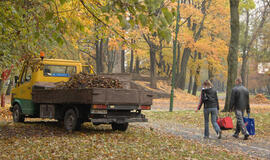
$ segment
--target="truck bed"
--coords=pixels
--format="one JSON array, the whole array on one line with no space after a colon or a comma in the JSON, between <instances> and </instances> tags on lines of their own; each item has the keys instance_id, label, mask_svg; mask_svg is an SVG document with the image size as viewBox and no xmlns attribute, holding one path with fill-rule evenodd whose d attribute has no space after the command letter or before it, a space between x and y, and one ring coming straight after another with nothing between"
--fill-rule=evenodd
<instances>
[{"instance_id":1,"label":"truck bed","mask_svg":"<svg viewBox=\"0 0 270 160\"><path fill-rule=\"evenodd\" d=\"M81 89L56 89L58 88L50 89L37 89L33 88L32 93L32 99L34 103L47 104L90 104L123 105L152 105L152 95L146 92L133 89L125 89L103 88Z\"/></svg>"}]
</instances>

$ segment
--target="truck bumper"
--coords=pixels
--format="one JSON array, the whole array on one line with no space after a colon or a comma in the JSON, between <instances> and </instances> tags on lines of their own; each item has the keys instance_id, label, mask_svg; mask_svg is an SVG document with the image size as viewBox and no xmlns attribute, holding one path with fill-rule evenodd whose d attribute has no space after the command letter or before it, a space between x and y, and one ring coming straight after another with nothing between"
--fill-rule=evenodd
<instances>
[{"instance_id":1,"label":"truck bumper","mask_svg":"<svg viewBox=\"0 0 270 160\"><path fill-rule=\"evenodd\" d=\"M147 120L144 115L141 115L141 117L132 118L116 117L105 118L91 119L91 122L97 124L101 124L116 123L124 123L139 122L148 122L148 118Z\"/></svg>"}]
</instances>

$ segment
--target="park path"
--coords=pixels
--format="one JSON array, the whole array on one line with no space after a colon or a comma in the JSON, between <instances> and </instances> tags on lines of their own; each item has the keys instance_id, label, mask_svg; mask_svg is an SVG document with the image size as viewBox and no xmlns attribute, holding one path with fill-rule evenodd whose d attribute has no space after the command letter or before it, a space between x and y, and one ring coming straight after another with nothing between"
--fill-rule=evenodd
<instances>
[{"instance_id":1,"label":"park path","mask_svg":"<svg viewBox=\"0 0 270 160\"><path fill-rule=\"evenodd\" d=\"M223 131L222 139L217 139L217 135L215 134L210 123L210 139L204 139L203 136L204 131L203 126L199 128L195 128L191 126L182 125L181 122L171 122L159 120L160 121L154 121L150 119L148 123L134 123L133 125L142 127L160 132L167 134L171 134L176 136L180 136L185 139L195 141L204 144L221 147L233 152L241 152L244 154L248 154L253 157L259 159L270 159L270 141L262 138L254 137L250 136L250 139L245 141L244 142L243 137L241 133L238 139L234 138L231 131ZM153 105L153 110L162 112L159 106ZM176 108L176 110L194 110L189 108Z\"/></svg>"}]
</instances>

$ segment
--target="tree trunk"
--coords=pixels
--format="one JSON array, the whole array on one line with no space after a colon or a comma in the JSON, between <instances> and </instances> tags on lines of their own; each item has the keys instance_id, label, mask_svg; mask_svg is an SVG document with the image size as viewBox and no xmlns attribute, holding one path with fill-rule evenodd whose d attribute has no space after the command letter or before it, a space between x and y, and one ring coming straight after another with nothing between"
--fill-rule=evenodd
<instances>
[{"instance_id":1,"label":"tree trunk","mask_svg":"<svg viewBox=\"0 0 270 160\"><path fill-rule=\"evenodd\" d=\"M179 81L180 73L180 59L181 49L180 51L181 48L180 43L179 45L179 41L177 46L178 50L177 48L177 54L176 69L176 75L175 84L175 88L178 88L179 87L179 83L180 79Z\"/></svg>"},{"instance_id":2,"label":"tree trunk","mask_svg":"<svg viewBox=\"0 0 270 160\"><path fill-rule=\"evenodd\" d=\"M268 94L269 96L270 94L270 80L269 78L267 86Z\"/></svg>"},{"instance_id":3,"label":"tree trunk","mask_svg":"<svg viewBox=\"0 0 270 160\"><path fill-rule=\"evenodd\" d=\"M180 66L179 62L180 64L180 51L181 47L179 42L178 41L177 48L177 55L176 68L177 66L176 71L176 75L179 75Z\"/></svg>"},{"instance_id":4,"label":"tree trunk","mask_svg":"<svg viewBox=\"0 0 270 160\"><path fill-rule=\"evenodd\" d=\"M213 67L212 63L208 62L208 79L212 82L213 82L214 76L213 71Z\"/></svg>"},{"instance_id":5,"label":"tree trunk","mask_svg":"<svg viewBox=\"0 0 270 160\"><path fill-rule=\"evenodd\" d=\"M12 80L11 78L10 81L8 85L7 92L6 90L6 95L10 95L13 81Z\"/></svg>"},{"instance_id":6,"label":"tree trunk","mask_svg":"<svg viewBox=\"0 0 270 160\"><path fill-rule=\"evenodd\" d=\"M168 62L167 64L167 68L166 75L169 76L170 74L170 66Z\"/></svg>"},{"instance_id":7,"label":"tree trunk","mask_svg":"<svg viewBox=\"0 0 270 160\"><path fill-rule=\"evenodd\" d=\"M138 75L139 73L140 67L139 69L140 61L138 55L136 58L136 66L135 71Z\"/></svg>"},{"instance_id":8,"label":"tree trunk","mask_svg":"<svg viewBox=\"0 0 270 160\"><path fill-rule=\"evenodd\" d=\"M185 89L186 72L187 68L187 64L190 56L191 50L189 48L185 48L183 54L182 58L181 63L180 71L177 83L178 87L183 90Z\"/></svg>"},{"instance_id":9,"label":"tree trunk","mask_svg":"<svg viewBox=\"0 0 270 160\"><path fill-rule=\"evenodd\" d=\"M195 75L193 88L192 95L195 95L196 96L197 91L199 82L200 80L200 71L201 67L199 63L198 66L199 67L197 67ZM198 58L199 60L203 57L201 57L201 53L198 53Z\"/></svg>"},{"instance_id":10,"label":"tree trunk","mask_svg":"<svg viewBox=\"0 0 270 160\"><path fill-rule=\"evenodd\" d=\"M227 86L226 93L226 99L225 104L224 111L228 111L229 109L230 100L231 96L231 92L234 85L234 82L237 76L238 54L237 56L238 51L239 37L239 29L240 31L239 24L239 15L238 11L239 5L239 0L230 0L230 5L231 23L231 37L229 51L228 58L227 56L228 68Z\"/></svg>"},{"instance_id":11,"label":"tree trunk","mask_svg":"<svg viewBox=\"0 0 270 160\"><path fill-rule=\"evenodd\" d=\"M162 41L160 41L160 48L161 48L159 52L159 62L157 62L158 70L158 75L160 75L162 71L162 63L164 62L163 58L162 45Z\"/></svg>"},{"instance_id":12,"label":"tree trunk","mask_svg":"<svg viewBox=\"0 0 270 160\"><path fill-rule=\"evenodd\" d=\"M243 54L242 59L241 74L242 83L245 87L246 86L246 82L247 68L248 56L244 56Z\"/></svg>"},{"instance_id":13,"label":"tree trunk","mask_svg":"<svg viewBox=\"0 0 270 160\"><path fill-rule=\"evenodd\" d=\"M249 27L249 12L247 9L246 14L246 28L244 38L244 43L242 56L242 60L241 75L242 83L245 87L246 83L246 67L248 59L247 46L248 41Z\"/></svg>"},{"instance_id":14,"label":"tree trunk","mask_svg":"<svg viewBox=\"0 0 270 160\"><path fill-rule=\"evenodd\" d=\"M156 80L155 71L156 54L156 49L155 45L151 45L150 48L150 79L151 77L150 83L150 87L153 88L157 88Z\"/></svg>"},{"instance_id":15,"label":"tree trunk","mask_svg":"<svg viewBox=\"0 0 270 160\"><path fill-rule=\"evenodd\" d=\"M188 92L190 95L192 88L193 79L192 75L192 71L190 69L190 76L188 88Z\"/></svg>"},{"instance_id":16,"label":"tree trunk","mask_svg":"<svg viewBox=\"0 0 270 160\"><path fill-rule=\"evenodd\" d=\"M132 47L131 51L130 64L129 72L132 73L133 71L134 55L134 51ZM133 39L132 42L133 43L134 43Z\"/></svg>"},{"instance_id":17,"label":"tree trunk","mask_svg":"<svg viewBox=\"0 0 270 160\"><path fill-rule=\"evenodd\" d=\"M103 72L103 39L100 39L99 41L98 37L95 38L97 38L95 42L96 48L96 70L98 74L102 72Z\"/></svg>"},{"instance_id":18,"label":"tree trunk","mask_svg":"<svg viewBox=\"0 0 270 160\"><path fill-rule=\"evenodd\" d=\"M125 73L125 50L121 50L121 73Z\"/></svg>"},{"instance_id":19,"label":"tree trunk","mask_svg":"<svg viewBox=\"0 0 270 160\"><path fill-rule=\"evenodd\" d=\"M96 52L96 71L98 75L100 72L100 68L99 64L101 63L99 63L100 59L100 55L99 52L100 54L99 49L99 42L98 37L95 38L97 38L95 42Z\"/></svg>"},{"instance_id":20,"label":"tree trunk","mask_svg":"<svg viewBox=\"0 0 270 160\"><path fill-rule=\"evenodd\" d=\"M116 51L114 50L110 50L112 51L108 51L108 55L109 53L108 58L108 73L112 73L114 67L115 61L115 56L116 52L115 54Z\"/></svg>"}]
</instances>

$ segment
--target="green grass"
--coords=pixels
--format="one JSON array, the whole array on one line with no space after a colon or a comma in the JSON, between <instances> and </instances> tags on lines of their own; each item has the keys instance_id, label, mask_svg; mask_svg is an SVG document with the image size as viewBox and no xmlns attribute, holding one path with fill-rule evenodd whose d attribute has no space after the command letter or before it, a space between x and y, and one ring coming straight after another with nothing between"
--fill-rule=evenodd
<instances>
[{"instance_id":1,"label":"green grass","mask_svg":"<svg viewBox=\"0 0 270 160\"><path fill-rule=\"evenodd\" d=\"M69 134L64 131L61 127L53 123L43 124L45 123L34 123L32 124L17 124L10 126L1 132L0 133L0 159L121 159L125 160L130 159L198 159L246 159L250 158L240 154L232 153L220 147L213 147L182 139L181 137L164 134L144 128L132 126L125 132L113 132L109 126L102 125L97 127L93 126L89 123L84 125L82 131L76 132Z\"/></svg>"}]
</instances>

